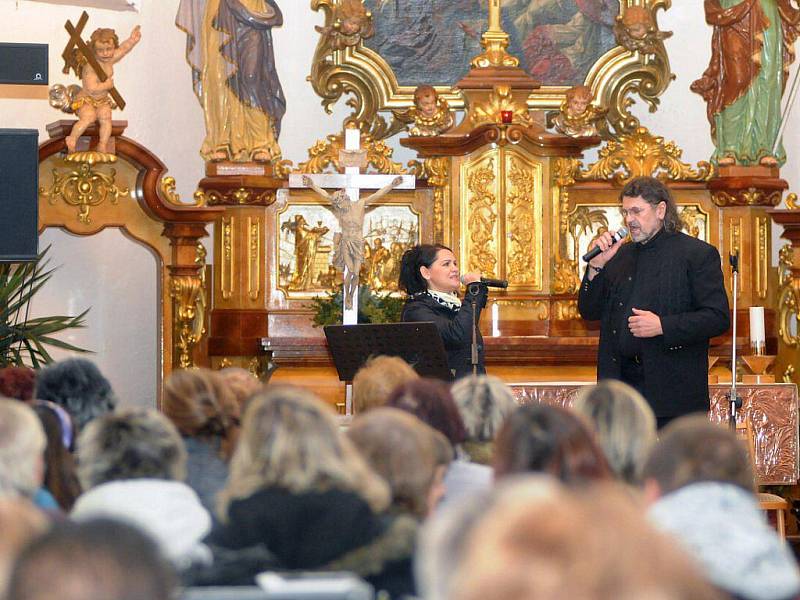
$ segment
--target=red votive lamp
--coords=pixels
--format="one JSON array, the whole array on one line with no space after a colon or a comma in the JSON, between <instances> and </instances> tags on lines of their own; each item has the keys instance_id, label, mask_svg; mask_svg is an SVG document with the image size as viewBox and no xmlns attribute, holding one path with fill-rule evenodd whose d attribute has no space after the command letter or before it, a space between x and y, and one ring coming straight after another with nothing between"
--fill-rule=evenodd
<instances>
[{"instance_id":1,"label":"red votive lamp","mask_svg":"<svg viewBox=\"0 0 800 600\"><path fill-rule=\"evenodd\" d=\"M502 110L501 112L500 110L501 116L501 120L503 124L511 124L513 120L513 111L509 110Z\"/></svg>"}]
</instances>

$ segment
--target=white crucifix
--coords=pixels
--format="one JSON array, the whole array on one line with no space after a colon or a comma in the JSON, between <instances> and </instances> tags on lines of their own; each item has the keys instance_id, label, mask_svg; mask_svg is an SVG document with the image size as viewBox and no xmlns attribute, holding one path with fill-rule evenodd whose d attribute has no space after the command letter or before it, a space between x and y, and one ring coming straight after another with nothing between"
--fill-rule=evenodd
<instances>
[{"instance_id":1,"label":"white crucifix","mask_svg":"<svg viewBox=\"0 0 800 600\"><path fill-rule=\"evenodd\" d=\"M393 189L415 189L415 176L409 175L364 174L359 171L365 165L364 153L360 148L360 130L348 127L345 132L345 148L340 155L340 161L345 167L345 173L303 175L290 173L289 188L309 188L332 203L329 208L337 219L341 230L334 235L334 266L344 272L343 297L343 324L356 324L358 320L358 296L359 274L364 258L364 218L366 213L375 208L374 201L383 196ZM368 197L361 198L361 190L378 189ZM332 195L325 190L339 188Z\"/></svg>"}]
</instances>

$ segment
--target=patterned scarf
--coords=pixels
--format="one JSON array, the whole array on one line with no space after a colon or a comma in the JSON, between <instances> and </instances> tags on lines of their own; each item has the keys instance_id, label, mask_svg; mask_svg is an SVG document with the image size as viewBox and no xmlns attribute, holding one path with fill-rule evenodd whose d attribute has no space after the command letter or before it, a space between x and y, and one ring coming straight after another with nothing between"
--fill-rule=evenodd
<instances>
[{"instance_id":1,"label":"patterned scarf","mask_svg":"<svg viewBox=\"0 0 800 600\"><path fill-rule=\"evenodd\" d=\"M432 290L427 290L426 294L431 297L438 303L453 311L458 312L461 306L461 301L456 294Z\"/></svg>"}]
</instances>

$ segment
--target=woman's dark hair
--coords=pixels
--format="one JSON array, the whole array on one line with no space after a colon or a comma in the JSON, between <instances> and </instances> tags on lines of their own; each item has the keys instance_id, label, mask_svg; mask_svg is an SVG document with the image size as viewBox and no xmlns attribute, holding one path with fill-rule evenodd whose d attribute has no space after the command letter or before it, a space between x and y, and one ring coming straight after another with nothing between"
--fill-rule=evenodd
<instances>
[{"instance_id":1,"label":"woman's dark hair","mask_svg":"<svg viewBox=\"0 0 800 600\"><path fill-rule=\"evenodd\" d=\"M69 419L69 415L64 410L61 416L56 412L61 407L36 400L32 407L42 424L47 440L44 456L45 469L44 486L54 497L62 509L66 512L70 511L75 501L82 491L77 477L74 459L68 448L70 444L65 444L64 427L62 419Z\"/></svg>"},{"instance_id":2,"label":"woman's dark hair","mask_svg":"<svg viewBox=\"0 0 800 600\"><path fill-rule=\"evenodd\" d=\"M392 393L386 405L403 410L412 414L431 427L444 435L453 446L464 442L466 435L462 418L450 392L449 385L442 381L428 378L422 378L407 382L397 387Z\"/></svg>"},{"instance_id":3,"label":"woman's dark hair","mask_svg":"<svg viewBox=\"0 0 800 600\"><path fill-rule=\"evenodd\" d=\"M679 231L684 227L678 215L676 204L668 187L662 182L656 178L645 176L641 176L633 179L626 184L620 193L619 198L620 202L625 197L635 198L640 197L655 208L659 203L664 202L666 206L666 210L664 220L664 230L668 232L674 232Z\"/></svg>"},{"instance_id":4,"label":"woman's dark hair","mask_svg":"<svg viewBox=\"0 0 800 600\"><path fill-rule=\"evenodd\" d=\"M540 472L552 475L567 485L587 483L592 481L611 478L611 473L604 455L594 440L591 432L578 416L563 407L540 404L522 406L510 415L500 430L495 442L494 455L494 466L496 477L521 473Z\"/></svg>"},{"instance_id":5,"label":"woman's dark hair","mask_svg":"<svg viewBox=\"0 0 800 600\"><path fill-rule=\"evenodd\" d=\"M399 280L399 286L403 289L410 295L426 291L427 289L427 283L420 273L420 268L424 266L430 268L440 250L447 250L452 252L449 247L439 244L421 244L413 247L405 252L402 257Z\"/></svg>"}]
</instances>

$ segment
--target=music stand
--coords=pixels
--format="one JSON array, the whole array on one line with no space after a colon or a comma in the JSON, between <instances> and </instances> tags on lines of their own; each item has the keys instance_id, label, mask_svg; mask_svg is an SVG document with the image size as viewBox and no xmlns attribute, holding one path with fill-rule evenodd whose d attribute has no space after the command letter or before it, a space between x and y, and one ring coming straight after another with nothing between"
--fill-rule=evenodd
<instances>
[{"instance_id":1,"label":"music stand","mask_svg":"<svg viewBox=\"0 0 800 600\"><path fill-rule=\"evenodd\" d=\"M453 378L447 362L447 357L441 337L433 322L404 322L403 323L379 324L327 325L324 329L329 349L341 381L350 382L370 356L377 355L399 356L411 365L420 376L436 378L449 381Z\"/></svg>"}]
</instances>

